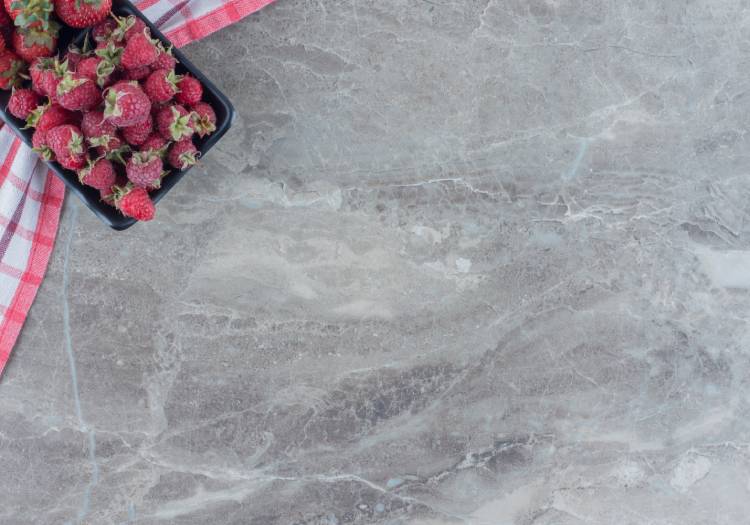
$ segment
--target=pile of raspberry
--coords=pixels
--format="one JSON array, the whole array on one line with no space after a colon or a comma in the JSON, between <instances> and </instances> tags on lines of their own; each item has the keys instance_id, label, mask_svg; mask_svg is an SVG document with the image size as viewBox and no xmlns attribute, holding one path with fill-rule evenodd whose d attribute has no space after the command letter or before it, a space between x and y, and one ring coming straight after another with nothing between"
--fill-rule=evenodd
<instances>
[{"instance_id":1,"label":"pile of raspberry","mask_svg":"<svg viewBox=\"0 0 750 525\"><path fill-rule=\"evenodd\" d=\"M56 160L61 166L76 173L81 183L99 190L102 200L118 209L123 215L143 221L151 220L156 210L148 192L160 187L162 179L168 174L167 167L183 170L194 164L199 153L193 142L194 136L203 137L215 131L216 115L211 106L202 100L203 88L200 82L190 74L180 75L175 72L176 58L159 40L152 39L149 30L140 18L109 16L92 27L82 49L71 47L61 56L37 56L27 65L16 55L12 76L6 86L14 88L6 110L33 129L33 148L46 160ZM24 77L30 78L30 87L24 87ZM0 70L4 55L12 51L0 52Z\"/></svg>"}]
</instances>

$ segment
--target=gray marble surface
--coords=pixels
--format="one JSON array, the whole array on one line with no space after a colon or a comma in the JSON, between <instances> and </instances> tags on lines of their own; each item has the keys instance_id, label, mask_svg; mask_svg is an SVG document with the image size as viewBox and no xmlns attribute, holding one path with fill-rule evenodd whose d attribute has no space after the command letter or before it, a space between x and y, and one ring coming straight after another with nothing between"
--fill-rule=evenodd
<instances>
[{"instance_id":1,"label":"gray marble surface","mask_svg":"<svg viewBox=\"0 0 750 525\"><path fill-rule=\"evenodd\" d=\"M108 230L74 198L67 200L50 269L0 387L0 523L335 525L339 524L652 525L742 524L750 514L750 229L748 197L750 186L750 1L543 0L279 0L275 5L186 50L226 91L240 110L235 129L159 206L158 220L119 234Z\"/></svg>"}]
</instances>

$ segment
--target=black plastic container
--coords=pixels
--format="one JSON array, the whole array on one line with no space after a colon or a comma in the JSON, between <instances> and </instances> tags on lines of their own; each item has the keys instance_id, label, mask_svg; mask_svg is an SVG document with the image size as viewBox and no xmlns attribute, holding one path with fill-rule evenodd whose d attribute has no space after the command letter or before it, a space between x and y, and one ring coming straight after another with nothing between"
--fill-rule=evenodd
<instances>
[{"instance_id":1,"label":"black plastic container","mask_svg":"<svg viewBox=\"0 0 750 525\"><path fill-rule=\"evenodd\" d=\"M234 108L226 96L211 82L177 49L173 49L173 53L178 62L176 69L178 73L189 73L198 79L203 84L203 100L213 107L217 117L216 131L207 137L194 136L194 142L203 157L231 126L234 116ZM47 163L51 169L66 185L75 194L104 222L116 230L124 230L138 221L124 216L112 206L101 201L98 190L82 185L78 180L76 173L65 169L56 162L52 161ZM0 91L0 110L3 119L25 143L31 146L33 129L21 129L26 123L14 117L6 111L8 100L10 96L10 91ZM152 37L160 39L168 48L171 42L132 4L126 0L115 0L112 10L117 16L132 15L141 18L150 29ZM185 174L189 169L181 170L169 169L170 173L162 179L161 187L150 193L154 203L158 203ZM71 42L81 44L88 30L78 30L64 26L59 37L58 50L65 51Z\"/></svg>"}]
</instances>

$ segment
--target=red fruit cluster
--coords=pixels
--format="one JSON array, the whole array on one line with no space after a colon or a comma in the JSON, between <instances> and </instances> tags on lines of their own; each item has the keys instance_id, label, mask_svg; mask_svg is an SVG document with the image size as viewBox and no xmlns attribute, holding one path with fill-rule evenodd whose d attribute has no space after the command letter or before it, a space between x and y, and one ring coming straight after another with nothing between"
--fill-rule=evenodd
<instances>
[{"instance_id":1,"label":"red fruit cluster","mask_svg":"<svg viewBox=\"0 0 750 525\"><path fill-rule=\"evenodd\" d=\"M170 49L152 38L148 28L140 18L109 16L112 0L5 0L6 11L0 10L0 89L12 89L7 111L33 128L33 147L45 160L55 160L65 168L76 172L80 183L99 191L102 199L128 216L141 220L151 220L155 213L149 192L159 187L169 169L182 170L194 165L200 153L192 141L196 135L201 138L216 130L216 113L203 99L203 86L195 77L175 71L178 64ZM90 27L87 49L70 48L58 58L56 45L60 24L51 18L53 11L62 23L78 28Z\"/></svg>"}]
</instances>

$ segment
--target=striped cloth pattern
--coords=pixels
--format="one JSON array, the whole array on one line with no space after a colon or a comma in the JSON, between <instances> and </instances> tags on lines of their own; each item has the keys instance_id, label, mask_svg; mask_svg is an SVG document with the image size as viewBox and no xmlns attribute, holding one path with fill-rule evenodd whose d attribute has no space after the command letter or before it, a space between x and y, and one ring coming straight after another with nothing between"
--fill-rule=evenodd
<instances>
[{"instance_id":1,"label":"striped cloth pattern","mask_svg":"<svg viewBox=\"0 0 750 525\"><path fill-rule=\"evenodd\" d=\"M0 375L3 370L42 280L53 248L65 192L64 185L29 148L18 139L8 127L2 127L0 134ZM134 2L147 17L155 23L177 48L206 36L270 4L274 0L144 0Z\"/></svg>"}]
</instances>

